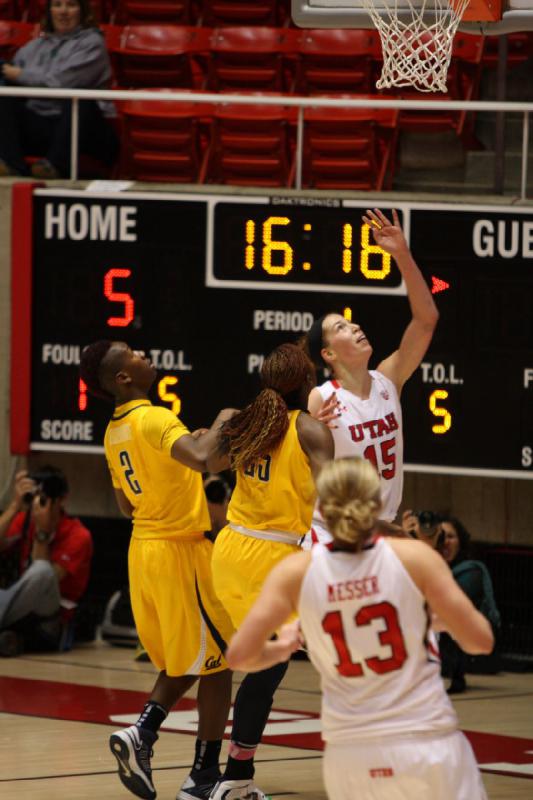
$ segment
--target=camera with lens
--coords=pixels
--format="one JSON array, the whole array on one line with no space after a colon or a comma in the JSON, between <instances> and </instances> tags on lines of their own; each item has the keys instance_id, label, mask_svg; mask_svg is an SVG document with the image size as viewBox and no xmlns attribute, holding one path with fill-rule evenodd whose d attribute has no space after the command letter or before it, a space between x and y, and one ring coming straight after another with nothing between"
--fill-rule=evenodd
<instances>
[{"instance_id":1,"label":"camera with lens","mask_svg":"<svg viewBox=\"0 0 533 800\"><path fill-rule=\"evenodd\" d=\"M426 536L431 538L436 535L440 525L440 517L432 511L423 510L425 511L414 511L413 515L418 521L420 527Z\"/></svg>"},{"instance_id":2,"label":"camera with lens","mask_svg":"<svg viewBox=\"0 0 533 800\"><path fill-rule=\"evenodd\" d=\"M23 501L28 507L32 502L34 497L39 495L41 505L44 506L48 499L55 500L63 497L68 494L68 483L63 473L58 469L51 467L44 467L37 471L28 474L28 478L36 484L34 491L23 494Z\"/></svg>"},{"instance_id":3,"label":"camera with lens","mask_svg":"<svg viewBox=\"0 0 533 800\"><path fill-rule=\"evenodd\" d=\"M423 511L415 511L411 514L417 519L421 534L426 539L430 540L431 545L436 549L440 550L443 544L444 536L441 527L441 517L432 511L425 510Z\"/></svg>"},{"instance_id":4,"label":"camera with lens","mask_svg":"<svg viewBox=\"0 0 533 800\"><path fill-rule=\"evenodd\" d=\"M204 483L204 488L207 499L210 503L221 504L228 500L231 493L230 488L226 481L219 477L215 476L207 479Z\"/></svg>"}]
</instances>

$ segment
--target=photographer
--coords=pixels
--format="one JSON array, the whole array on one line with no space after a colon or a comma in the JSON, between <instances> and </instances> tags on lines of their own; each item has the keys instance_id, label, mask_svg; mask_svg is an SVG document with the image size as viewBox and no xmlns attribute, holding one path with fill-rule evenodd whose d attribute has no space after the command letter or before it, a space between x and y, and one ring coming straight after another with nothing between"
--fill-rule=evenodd
<instances>
[{"instance_id":1,"label":"photographer","mask_svg":"<svg viewBox=\"0 0 533 800\"><path fill-rule=\"evenodd\" d=\"M451 569L454 579L473 604L488 620L497 641L501 623L500 616L495 600L491 578L486 566L481 562L470 557L471 535L460 520L455 517L446 515L442 517L439 534L443 540L442 554ZM451 679L448 694L464 693L467 687L465 675L472 660L448 634L443 633L439 641L442 660L442 675ZM482 671L493 673L498 671L498 654L493 653L477 658L478 664L483 665Z\"/></svg>"},{"instance_id":2,"label":"photographer","mask_svg":"<svg viewBox=\"0 0 533 800\"><path fill-rule=\"evenodd\" d=\"M77 518L68 517L63 507L68 493L68 483L62 472L55 467L47 466L32 474L22 471L16 474L12 500L0 517L0 569L3 561L16 556L16 572L7 588L0 589L0 656L15 656L24 650L43 650L56 649L60 642L62 623L67 621L88 583L92 553L92 541L90 533Z\"/></svg>"},{"instance_id":3,"label":"photographer","mask_svg":"<svg viewBox=\"0 0 533 800\"><path fill-rule=\"evenodd\" d=\"M443 544L443 537L441 529L441 520L439 516L431 511L419 511L405 510L402 515L402 528L407 536L418 539L424 542L433 548L441 552Z\"/></svg>"},{"instance_id":4,"label":"photographer","mask_svg":"<svg viewBox=\"0 0 533 800\"><path fill-rule=\"evenodd\" d=\"M483 563L471 559L469 554L471 537L465 527L457 518L447 515L438 515L431 511L419 511L406 510L402 516L402 528L407 535L425 542L440 553L449 566L457 583L473 604L489 621L496 639L500 629L500 616L495 601L491 579L487 569ZM439 648L442 660L442 675L451 679L448 694L463 693L467 688L465 673L470 659L446 631L439 635ZM493 654L475 658L483 661L484 671L493 672L498 671L498 658Z\"/></svg>"}]
</instances>

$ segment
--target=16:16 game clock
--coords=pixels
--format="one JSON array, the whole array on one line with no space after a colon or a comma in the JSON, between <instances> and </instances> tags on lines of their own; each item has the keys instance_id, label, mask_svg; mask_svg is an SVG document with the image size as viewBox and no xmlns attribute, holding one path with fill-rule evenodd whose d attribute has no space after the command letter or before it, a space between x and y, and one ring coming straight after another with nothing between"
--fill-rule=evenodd
<instances>
[{"instance_id":1,"label":"16:16 game clock","mask_svg":"<svg viewBox=\"0 0 533 800\"><path fill-rule=\"evenodd\" d=\"M276 206L247 202L217 202L213 208L214 241L209 253L207 280L209 286L264 289L278 286L283 289L356 294L404 294L401 275L393 266L391 257L374 243L369 226L361 221L361 209L354 210L341 207L326 210L323 206Z\"/></svg>"},{"instance_id":2,"label":"16:16 game clock","mask_svg":"<svg viewBox=\"0 0 533 800\"><path fill-rule=\"evenodd\" d=\"M283 341L295 341L318 316L334 309L360 323L374 348L373 366L397 348L410 316L405 286L394 260L374 243L368 226L362 222L365 203L331 198L292 198L170 194L99 194L80 191L37 189L25 184L14 188L12 363L17 365L11 384L13 453L34 450L100 451L111 408L89 395L77 372L82 346L101 338L121 339L148 352L159 370L153 399L177 412L191 429L207 425L223 405L242 406L256 394L262 357ZM398 212L412 252L434 294L441 318L426 358L402 391L406 470L533 478L533 314L533 213L529 209L401 203Z\"/></svg>"}]
</instances>

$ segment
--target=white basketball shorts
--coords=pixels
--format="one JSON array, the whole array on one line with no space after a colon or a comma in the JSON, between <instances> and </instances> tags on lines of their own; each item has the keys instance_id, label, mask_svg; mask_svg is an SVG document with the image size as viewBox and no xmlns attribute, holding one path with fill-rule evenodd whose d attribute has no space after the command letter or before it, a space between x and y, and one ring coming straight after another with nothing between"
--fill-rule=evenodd
<instances>
[{"instance_id":1,"label":"white basketball shorts","mask_svg":"<svg viewBox=\"0 0 533 800\"><path fill-rule=\"evenodd\" d=\"M323 770L326 789L330 800L415 800L487 800L481 776L470 743L460 731L442 735L427 735L381 739L375 742L367 741L344 743L328 743L324 755Z\"/></svg>"}]
</instances>

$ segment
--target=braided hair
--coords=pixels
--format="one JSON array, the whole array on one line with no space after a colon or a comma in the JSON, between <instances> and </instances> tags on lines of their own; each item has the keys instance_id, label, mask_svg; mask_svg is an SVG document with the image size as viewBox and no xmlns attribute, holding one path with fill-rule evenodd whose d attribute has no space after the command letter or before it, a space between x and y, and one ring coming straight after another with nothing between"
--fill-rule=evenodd
<instances>
[{"instance_id":1,"label":"braided hair","mask_svg":"<svg viewBox=\"0 0 533 800\"><path fill-rule=\"evenodd\" d=\"M314 378L314 366L301 347L287 343L279 346L266 357L261 372L261 380L264 387L254 401L230 419L223 427L220 440L220 450L229 454L232 468L236 470L245 469L274 450L281 443L289 427L288 410L301 407L301 395L306 379Z\"/></svg>"},{"instance_id":2,"label":"braided hair","mask_svg":"<svg viewBox=\"0 0 533 800\"><path fill-rule=\"evenodd\" d=\"M112 341L108 340L100 340L85 347L82 352L80 362L80 376L86 385L90 393L102 399L113 401L113 395L102 387L101 382L101 368L102 362L112 346Z\"/></svg>"}]
</instances>

